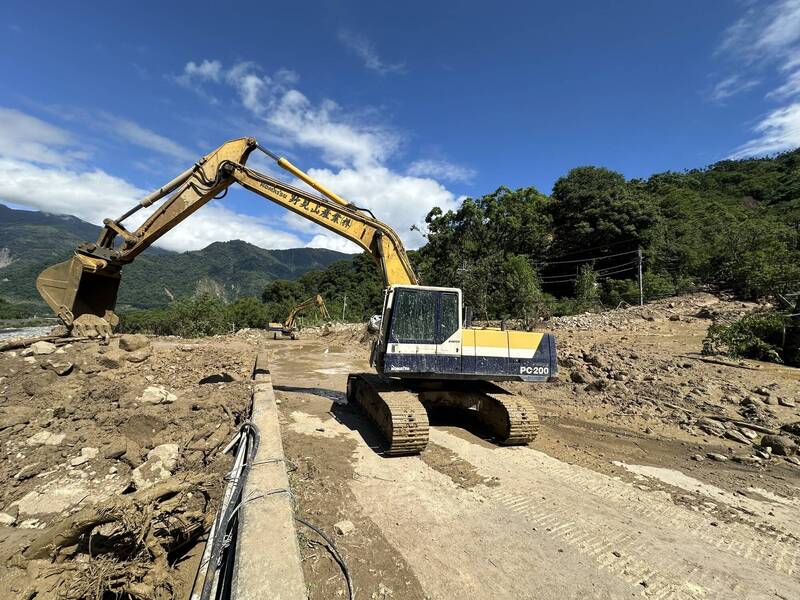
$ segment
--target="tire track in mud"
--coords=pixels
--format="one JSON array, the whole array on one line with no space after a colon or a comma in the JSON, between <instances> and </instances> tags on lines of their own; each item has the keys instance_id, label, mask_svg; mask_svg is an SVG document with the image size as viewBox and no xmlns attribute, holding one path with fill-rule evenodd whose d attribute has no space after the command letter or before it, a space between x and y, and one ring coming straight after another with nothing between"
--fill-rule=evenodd
<instances>
[{"instance_id":1,"label":"tire track in mud","mask_svg":"<svg viewBox=\"0 0 800 600\"><path fill-rule=\"evenodd\" d=\"M797 578L800 550L793 532L768 533L760 524L722 523L712 526L710 516L673 504L667 492L642 490L630 484L576 465L564 463L529 448L486 449L442 431L432 430L431 439L475 465L481 475L499 477L502 486L495 488L476 487L472 490L502 509L520 514L537 529L593 560L599 569L632 584L641 584L644 597L663 599L727 597L774 598L775 591L787 597L800 597L800 583ZM794 529L790 521L772 525Z\"/></svg>"}]
</instances>

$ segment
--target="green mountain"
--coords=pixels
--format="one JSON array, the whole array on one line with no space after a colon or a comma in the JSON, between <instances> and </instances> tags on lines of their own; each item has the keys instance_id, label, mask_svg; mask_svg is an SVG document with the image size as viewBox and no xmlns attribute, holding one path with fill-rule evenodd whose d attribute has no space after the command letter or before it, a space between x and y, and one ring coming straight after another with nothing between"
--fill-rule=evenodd
<instances>
[{"instance_id":1,"label":"green mountain","mask_svg":"<svg viewBox=\"0 0 800 600\"><path fill-rule=\"evenodd\" d=\"M179 253L152 247L124 269L118 306L148 307L163 306L173 298L189 297L198 291L207 291L230 301L242 296L260 296L266 285L277 279L294 280L310 270L321 269L338 260L351 259L350 255L325 249L301 248L282 250L267 250L239 240L228 242L216 242L201 250ZM100 228L71 216L12 209L0 203L0 297L10 302L31 305L42 305L35 287L35 278L46 267L69 258L76 245L83 241L95 241Z\"/></svg>"}]
</instances>

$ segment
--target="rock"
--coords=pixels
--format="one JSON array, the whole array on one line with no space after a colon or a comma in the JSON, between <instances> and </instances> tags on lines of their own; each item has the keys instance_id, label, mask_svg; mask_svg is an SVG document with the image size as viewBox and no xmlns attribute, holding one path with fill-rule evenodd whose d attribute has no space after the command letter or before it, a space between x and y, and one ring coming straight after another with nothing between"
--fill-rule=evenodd
<instances>
[{"instance_id":1,"label":"rock","mask_svg":"<svg viewBox=\"0 0 800 600\"><path fill-rule=\"evenodd\" d=\"M48 369L53 371L59 376L65 376L72 372L74 364L70 362L58 362L51 360L47 360L40 365L44 369Z\"/></svg>"},{"instance_id":2,"label":"rock","mask_svg":"<svg viewBox=\"0 0 800 600\"><path fill-rule=\"evenodd\" d=\"M584 372L580 370L572 370L570 373L570 378L572 382L580 384L586 384L590 382L588 375Z\"/></svg>"},{"instance_id":3,"label":"rock","mask_svg":"<svg viewBox=\"0 0 800 600\"><path fill-rule=\"evenodd\" d=\"M138 402L155 405L162 404L172 404L177 398L175 395L169 392L162 386L150 386L144 389L143 395L136 399Z\"/></svg>"},{"instance_id":4,"label":"rock","mask_svg":"<svg viewBox=\"0 0 800 600\"><path fill-rule=\"evenodd\" d=\"M681 321L682 319L680 315L674 314L669 316L669 320L674 322Z\"/></svg>"},{"instance_id":5,"label":"rock","mask_svg":"<svg viewBox=\"0 0 800 600\"><path fill-rule=\"evenodd\" d=\"M20 357L27 358L25 357L30 357L32 356L34 352L33 352L32 348L28 347L26 347L20 351Z\"/></svg>"},{"instance_id":6,"label":"rock","mask_svg":"<svg viewBox=\"0 0 800 600\"><path fill-rule=\"evenodd\" d=\"M22 424L27 424L34 418L37 413L37 411L31 408L18 406L9 406L0 408L0 430Z\"/></svg>"},{"instance_id":7,"label":"rock","mask_svg":"<svg viewBox=\"0 0 800 600\"><path fill-rule=\"evenodd\" d=\"M29 446L38 446L42 445L57 446L62 443L66 436L65 434L58 434L43 430L43 431L38 432L27 439L25 443Z\"/></svg>"},{"instance_id":8,"label":"rock","mask_svg":"<svg viewBox=\"0 0 800 600\"><path fill-rule=\"evenodd\" d=\"M117 438L103 448L103 457L107 459L117 459L123 456L127 450L127 444L125 438Z\"/></svg>"},{"instance_id":9,"label":"rock","mask_svg":"<svg viewBox=\"0 0 800 600\"><path fill-rule=\"evenodd\" d=\"M126 446L126 450L121 459L132 467L139 464L141 460L141 447L134 441L129 439L125 439Z\"/></svg>"},{"instance_id":10,"label":"rock","mask_svg":"<svg viewBox=\"0 0 800 600\"><path fill-rule=\"evenodd\" d=\"M112 349L99 356L97 361L100 366L109 369L117 369L123 364L124 354L117 350Z\"/></svg>"},{"instance_id":11,"label":"rock","mask_svg":"<svg viewBox=\"0 0 800 600\"><path fill-rule=\"evenodd\" d=\"M739 432L750 440L755 440L758 436L758 434L754 431L745 427L738 427L737 429Z\"/></svg>"},{"instance_id":12,"label":"rock","mask_svg":"<svg viewBox=\"0 0 800 600\"><path fill-rule=\"evenodd\" d=\"M15 479L20 481L32 478L39 474L45 470L45 465L42 463L33 463L23 467L14 477Z\"/></svg>"},{"instance_id":13,"label":"rock","mask_svg":"<svg viewBox=\"0 0 800 600\"><path fill-rule=\"evenodd\" d=\"M31 364L35 364L36 362L36 358L32 356L29 356L27 357L22 360L26 363Z\"/></svg>"},{"instance_id":14,"label":"rock","mask_svg":"<svg viewBox=\"0 0 800 600\"><path fill-rule=\"evenodd\" d=\"M725 432L725 427L718 421L702 417L696 421L695 425L705 432L719 437L723 436Z\"/></svg>"},{"instance_id":15,"label":"rock","mask_svg":"<svg viewBox=\"0 0 800 600\"><path fill-rule=\"evenodd\" d=\"M120 337L119 344L120 349L129 352L137 351L150 345L150 341L146 336L138 334L133 335L123 335Z\"/></svg>"},{"instance_id":16,"label":"rock","mask_svg":"<svg viewBox=\"0 0 800 600\"><path fill-rule=\"evenodd\" d=\"M54 353L58 347L54 344L46 341L39 341L31 344L30 349L34 355L48 355Z\"/></svg>"},{"instance_id":17,"label":"rock","mask_svg":"<svg viewBox=\"0 0 800 600\"><path fill-rule=\"evenodd\" d=\"M760 464L763 462L762 459L756 456L734 456L732 460L739 463L744 464Z\"/></svg>"},{"instance_id":18,"label":"rock","mask_svg":"<svg viewBox=\"0 0 800 600\"><path fill-rule=\"evenodd\" d=\"M598 355L591 353L584 352L582 355L583 360L587 363L592 365L598 368L603 368L603 363Z\"/></svg>"},{"instance_id":19,"label":"rock","mask_svg":"<svg viewBox=\"0 0 800 600\"><path fill-rule=\"evenodd\" d=\"M176 444L162 444L149 451L147 456L148 460L156 457L160 459L164 465L165 468L171 472L173 472L176 468L179 455L179 446Z\"/></svg>"},{"instance_id":20,"label":"rock","mask_svg":"<svg viewBox=\"0 0 800 600\"><path fill-rule=\"evenodd\" d=\"M778 404L782 406L792 408L796 407L796 403L792 400L785 398L781 397L779 398L778 399Z\"/></svg>"},{"instance_id":21,"label":"rock","mask_svg":"<svg viewBox=\"0 0 800 600\"><path fill-rule=\"evenodd\" d=\"M761 440L760 446L763 448L771 447L773 454L785 456L792 456L797 454L798 446L793 439L787 436L779 435L764 435Z\"/></svg>"},{"instance_id":22,"label":"rock","mask_svg":"<svg viewBox=\"0 0 800 600\"><path fill-rule=\"evenodd\" d=\"M11 526L15 524L17 520L17 517L9 514L5 512L0 512L0 525L7 526Z\"/></svg>"},{"instance_id":23,"label":"rock","mask_svg":"<svg viewBox=\"0 0 800 600\"><path fill-rule=\"evenodd\" d=\"M99 453L99 449L91 447L85 447L81 449L81 454L78 456L70 460L70 465L74 467L79 466L97 457Z\"/></svg>"},{"instance_id":24,"label":"rock","mask_svg":"<svg viewBox=\"0 0 800 600\"><path fill-rule=\"evenodd\" d=\"M800 421L796 421L798 422L788 423L781 426L781 430L796 436L800 437Z\"/></svg>"},{"instance_id":25,"label":"rock","mask_svg":"<svg viewBox=\"0 0 800 600\"><path fill-rule=\"evenodd\" d=\"M723 436L739 443L750 445L751 441L738 430L726 430Z\"/></svg>"},{"instance_id":26,"label":"rock","mask_svg":"<svg viewBox=\"0 0 800 600\"><path fill-rule=\"evenodd\" d=\"M771 395L771 391L765 387L761 386L754 389L753 388L753 392L761 396L768 397Z\"/></svg>"},{"instance_id":27,"label":"rock","mask_svg":"<svg viewBox=\"0 0 800 600\"><path fill-rule=\"evenodd\" d=\"M701 462L705 460L705 459L702 455L696 454L691 457L694 461Z\"/></svg>"},{"instance_id":28,"label":"rock","mask_svg":"<svg viewBox=\"0 0 800 600\"><path fill-rule=\"evenodd\" d=\"M143 362L152 356L152 350L150 346L130 352L125 358L128 362L135 363L139 363Z\"/></svg>"},{"instance_id":29,"label":"rock","mask_svg":"<svg viewBox=\"0 0 800 600\"><path fill-rule=\"evenodd\" d=\"M345 536L350 534L355 530L355 526L351 521L347 520L343 520L334 524L334 531L339 535Z\"/></svg>"},{"instance_id":30,"label":"rock","mask_svg":"<svg viewBox=\"0 0 800 600\"><path fill-rule=\"evenodd\" d=\"M132 483L137 490L141 490L149 488L159 482L169 478L172 473L167 469L159 456L154 456L132 471Z\"/></svg>"},{"instance_id":31,"label":"rock","mask_svg":"<svg viewBox=\"0 0 800 600\"><path fill-rule=\"evenodd\" d=\"M711 459L720 462L724 462L728 460L727 456L721 454L715 453L707 453L706 456Z\"/></svg>"}]
</instances>

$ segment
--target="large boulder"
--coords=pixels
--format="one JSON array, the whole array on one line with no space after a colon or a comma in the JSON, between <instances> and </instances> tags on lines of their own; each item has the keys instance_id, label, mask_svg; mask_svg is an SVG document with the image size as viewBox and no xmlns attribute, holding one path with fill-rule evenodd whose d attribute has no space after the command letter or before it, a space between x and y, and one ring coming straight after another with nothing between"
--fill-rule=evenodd
<instances>
[{"instance_id":1,"label":"large boulder","mask_svg":"<svg viewBox=\"0 0 800 600\"><path fill-rule=\"evenodd\" d=\"M775 455L790 456L797 454L798 446L792 438L788 436L778 435L764 435L760 444L762 448L770 447Z\"/></svg>"},{"instance_id":2,"label":"large boulder","mask_svg":"<svg viewBox=\"0 0 800 600\"><path fill-rule=\"evenodd\" d=\"M179 448L177 444L164 444L154 448L148 453L146 462L135 469L132 473L132 482L137 490L146 489L170 477L176 468L179 454Z\"/></svg>"},{"instance_id":3,"label":"large boulder","mask_svg":"<svg viewBox=\"0 0 800 600\"><path fill-rule=\"evenodd\" d=\"M129 352L137 351L150 345L150 341L146 336L138 334L133 335L123 335L120 337L119 344L120 349Z\"/></svg>"},{"instance_id":4,"label":"large boulder","mask_svg":"<svg viewBox=\"0 0 800 600\"><path fill-rule=\"evenodd\" d=\"M34 355L47 355L51 354L55 352L57 348L55 344L45 341L39 341L31 344L30 349Z\"/></svg>"},{"instance_id":5,"label":"large boulder","mask_svg":"<svg viewBox=\"0 0 800 600\"><path fill-rule=\"evenodd\" d=\"M143 395L136 399L139 403L156 405L161 404L171 404L177 399L176 395L168 391L162 386L150 386L144 389Z\"/></svg>"}]
</instances>

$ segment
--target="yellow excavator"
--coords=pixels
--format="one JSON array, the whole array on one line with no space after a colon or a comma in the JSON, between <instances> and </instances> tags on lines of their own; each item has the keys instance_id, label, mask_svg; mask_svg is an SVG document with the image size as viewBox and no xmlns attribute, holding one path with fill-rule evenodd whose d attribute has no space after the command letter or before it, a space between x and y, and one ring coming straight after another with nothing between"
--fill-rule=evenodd
<instances>
[{"instance_id":1,"label":"yellow excavator","mask_svg":"<svg viewBox=\"0 0 800 600\"><path fill-rule=\"evenodd\" d=\"M298 339L298 328L297 319L300 314L309 308L316 305L323 320L324 326L329 326L332 320L324 301L321 295L317 295L302 302L293 307L289 313L286 320L282 323L270 322L267 329L272 332L275 340L279 333L285 337L289 337L293 340Z\"/></svg>"},{"instance_id":2,"label":"yellow excavator","mask_svg":"<svg viewBox=\"0 0 800 600\"><path fill-rule=\"evenodd\" d=\"M205 156L171 181L148 195L118 219L106 219L97 242L79 244L71 259L48 268L37 279L37 290L68 328L109 333L118 320L114 312L122 268L172 228L235 183L347 239L371 254L382 272L386 284L380 329L372 348L370 363L378 373L353 373L348 376L347 400L361 407L383 435L387 455L419 453L428 443L429 423L426 407L446 406L469 410L499 444L528 444L538 434L538 416L529 398L502 388L499 381L540 382L553 378L557 371L555 338L552 334L471 327L471 312L464 309L461 289L421 285L398 235L392 228L375 218L371 211L348 202L281 157L259 145L253 137L231 140ZM321 194L320 196L246 167L247 158L255 151L262 152L288 172ZM134 232L125 228L123 221L141 209L165 200Z\"/></svg>"}]
</instances>

